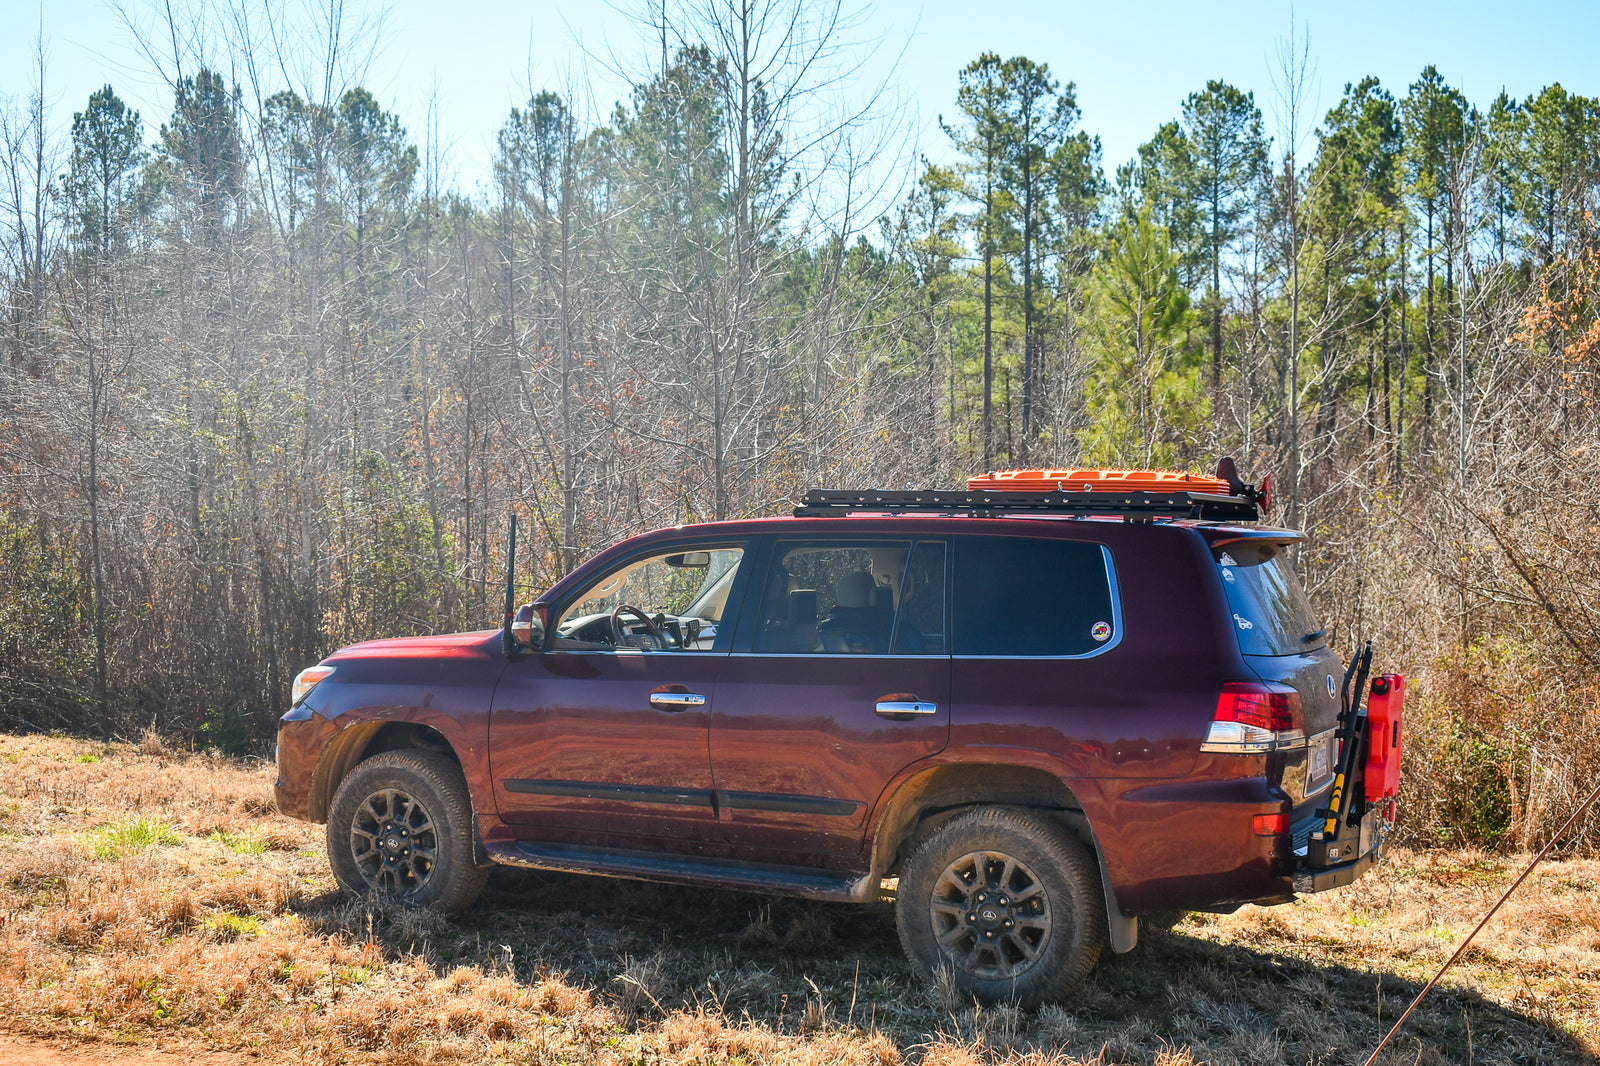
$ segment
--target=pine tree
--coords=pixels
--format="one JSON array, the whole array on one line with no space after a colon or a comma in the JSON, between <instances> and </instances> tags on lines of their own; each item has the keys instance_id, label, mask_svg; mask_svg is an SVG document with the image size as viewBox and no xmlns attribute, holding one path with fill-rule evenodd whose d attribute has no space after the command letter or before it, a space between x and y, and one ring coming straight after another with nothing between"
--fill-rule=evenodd
<instances>
[{"instance_id":1,"label":"pine tree","mask_svg":"<svg viewBox=\"0 0 1600 1066\"><path fill-rule=\"evenodd\" d=\"M1187 172L1186 198L1200 215L1199 241L1209 268L1209 289L1206 302L1211 324L1213 390L1220 389L1222 360L1222 325L1223 303L1220 290L1221 264L1227 249L1240 232L1241 221L1254 201L1266 161L1267 145L1262 129L1262 117L1252 95L1215 79L1201 92L1191 93L1182 106L1182 119L1186 140L1192 151L1192 165Z\"/></svg>"},{"instance_id":2,"label":"pine tree","mask_svg":"<svg viewBox=\"0 0 1600 1066\"><path fill-rule=\"evenodd\" d=\"M1451 170L1466 144L1469 106L1463 94L1446 84L1435 66L1426 67L1402 104L1405 129L1408 190L1419 205L1424 222L1427 296L1424 338L1428 363L1424 368L1424 422L1431 420L1433 391L1433 365L1436 355L1435 306L1436 258L1440 250L1437 239L1442 221L1447 275L1446 300L1453 278L1451 271L1455 210L1450 198L1452 194Z\"/></svg>"},{"instance_id":3,"label":"pine tree","mask_svg":"<svg viewBox=\"0 0 1600 1066\"><path fill-rule=\"evenodd\" d=\"M1037 258L1042 232L1048 224L1046 190L1051 182L1050 167L1058 161L1058 153L1079 114L1075 99L1075 86L1070 81L1063 89L1050 74L1048 66L1017 56L1003 64L1005 112L1004 131L1008 135L1006 177L1018 215L1021 240L1020 263L1023 285L1024 339L1022 374L1023 402L1019 460L1026 462L1033 434L1034 379L1039 362L1036 321L1035 292L1043 277Z\"/></svg>"},{"instance_id":4,"label":"pine tree","mask_svg":"<svg viewBox=\"0 0 1600 1066\"><path fill-rule=\"evenodd\" d=\"M126 211L138 169L146 157L141 145L139 112L130 110L108 84L91 95L85 111L74 114L71 137L71 153L65 189L80 247L99 257L107 256L126 239Z\"/></svg>"},{"instance_id":5,"label":"pine tree","mask_svg":"<svg viewBox=\"0 0 1600 1066\"><path fill-rule=\"evenodd\" d=\"M1013 140L1008 119L1013 103L1004 63L997 53L986 52L960 72L957 105L966 121L960 128L941 121L941 125L965 157L960 167L966 197L978 206L971 225L983 267L983 344L982 445L984 470L993 467L993 393L994 371L993 345L994 267L996 258L1003 254L1009 236L1013 204L1004 179L1008 151Z\"/></svg>"}]
</instances>

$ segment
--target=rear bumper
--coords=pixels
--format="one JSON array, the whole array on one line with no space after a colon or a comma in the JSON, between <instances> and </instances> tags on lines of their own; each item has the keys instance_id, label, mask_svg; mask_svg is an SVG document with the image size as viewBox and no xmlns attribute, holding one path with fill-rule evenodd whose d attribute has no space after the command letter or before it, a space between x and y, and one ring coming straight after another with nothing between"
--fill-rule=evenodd
<instances>
[{"instance_id":1,"label":"rear bumper","mask_svg":"<svg viewBox=\"0 0 1600 1066\"><path fill-rule=\"evenodd\" d=\"M1227 908L1247 903L1286 902L1293 898L1292 876L1298 864L1289 832L1258 836L1252 829L1255 816L1290 814L1290 798L1260 773L1243 777L1140 784L1115 796L1101 808L1085 801L1085 812L1093 827L1121 913L1138 915L1170 910L1201 910ZM1224 770L1260 769L1233 763L1237 756L1201 755L1201 760L1217 760ZM1257 756L1260 765L1268 756Z\"/></svg>"},{"instance_id":2,"label":"rear bumper","mask_svg":"<svg viewBox=\"0 0 1600 1066\"><path fill-rule=\"evenodd\" d=\"M1379 831L1380 821L1379 811L1375 808L1368 811L1362 821L1355 858L1333 865L1313 866L1308 861L1308 848L1297 840L1296 865L1293 880L1294 891L1298 895L1320 892L1348 885L1363 875L1376 861L1381 850L1382 835Z\"/></svg>"}]
</instances>

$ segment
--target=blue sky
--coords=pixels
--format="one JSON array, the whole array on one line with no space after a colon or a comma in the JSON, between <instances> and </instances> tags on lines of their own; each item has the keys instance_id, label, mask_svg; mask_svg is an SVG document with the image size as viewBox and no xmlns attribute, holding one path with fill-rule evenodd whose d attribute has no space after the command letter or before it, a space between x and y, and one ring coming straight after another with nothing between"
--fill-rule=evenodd
<instances>
[{"instance_id":1,"label":"blue sky","mask_svg":"<svg viewBox=\"0 0 1600 1066\"><path fill-rule=\"evenodd\" d=\"M1046 62L1059 78L1076 82L1084 129L1103 138L1108 172L1178 110L1184 95L1217 77L1254 92L1272 132L1277 132L1276 51L1291 28L1291 4L1272 0L1215 3L1145 0L1135 3L1021 2L978 4L953 0L882 0L866 9L857 31L867 63L860 85L890 77L923 152L937 159L949 155L936 116L952 112L957 70L984 49ZM535 88L586 79L601 113L626 94L625 84L605 68L612 56L629 65L646 61L649 51L624 13L633 2L522 0L392 0L365 83L422 140L430 98L435 101L447 168L468 191L487 177L494 132L510 108ZM1372 72L1399 95L1428 62L1476 103L1487 104L1503 87L1520 98L1558 80L1570 91L1600 96L1600 1L1551 0L1522 18L1510 4L1465 0L1375 4L1302 1L1292 6L1292 21L1310 40L1312 122L1336 101L1344 84ZM166 116L171 97L112 6L102 0L0 0L0 104L21 102L32 89L32 46L41 17L48 59L46 89L57 131L64 131L91 91L108 81L145 117L147 138ZM347 0L353 22L384 5ZM319 0L272 0L279 10L318 6ZM149 0L127 0L130 7L153 13Z\"/></svg>"}]
</instances>

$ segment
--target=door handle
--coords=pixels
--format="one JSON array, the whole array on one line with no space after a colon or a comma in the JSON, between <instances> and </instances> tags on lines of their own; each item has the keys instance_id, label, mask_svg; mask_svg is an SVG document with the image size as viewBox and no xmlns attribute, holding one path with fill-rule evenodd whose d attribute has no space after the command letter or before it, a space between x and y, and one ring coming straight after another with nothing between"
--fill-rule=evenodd
<instances>
[{"instance_id":1,"label":"door handle","mask_svg":"<svg viewBox=\"0 0 1600 1066\"><path fill-rule=\"evenodd\" d=\"M683 692L659 691L650 693L649 700L652 707L661 710L674 712L705 705L707 699L703 694Z\"/></svg>"},{"instance_id":2,"label":"door handle","mask_svg":"<svg viewBox=\"0 0 1600 1066\"><path fill-rule=\"evenodd\" d=\"M913 696L878 700L875 709L878 715L890 718L906 718L936 714L938 708L936 703L920 700Z\"/></svg>"}]
</instances>

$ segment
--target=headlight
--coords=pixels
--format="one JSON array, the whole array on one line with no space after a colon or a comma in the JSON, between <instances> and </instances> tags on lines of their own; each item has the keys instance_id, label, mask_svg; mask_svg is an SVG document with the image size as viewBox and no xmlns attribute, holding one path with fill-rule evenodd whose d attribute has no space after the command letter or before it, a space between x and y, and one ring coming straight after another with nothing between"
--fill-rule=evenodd
<instances>
[{"instance_id":1,"label":"headlight","mask_svg":"<svg viewBox=\"0 0 1600 1066\"><path fill-rule=\"evenodd\" d=\"M315 686L335 672L335 668L331 666L318 665L302 670L294 679L292 690L291 707L298 707Z\"/></svg>"}]
</instances>

